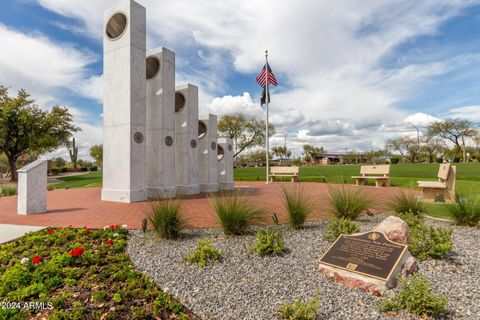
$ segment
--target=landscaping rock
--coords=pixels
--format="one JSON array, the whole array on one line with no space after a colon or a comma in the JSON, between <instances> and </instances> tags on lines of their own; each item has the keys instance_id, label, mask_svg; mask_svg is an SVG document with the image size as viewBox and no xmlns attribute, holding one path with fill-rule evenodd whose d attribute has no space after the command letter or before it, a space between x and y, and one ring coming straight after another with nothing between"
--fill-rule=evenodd
<instances>
[{"instance_id":1,"label":"landscaping rock","mask_svg":"<svg viewBox=\"0 0 480 320\"><path fill-rule=\"evenodd\" d=\"M399 218L394 216L389 216L382 221L371 230L373 231L382 232L386 235L389 240L399 243L406 244L408 243L408 226L406 222Z\"/></svg>"},{"instance_id":2,"label":"landscaping rock","mask_svg":"<svg viewBox=\"0 0 480 320\"><path fill-rule=\"evenodd\" d=\"M418 271L418 263L416 259L412 256L410 256L406 261L402 268L401 275L405 277L409 275L414 273L414 272Z\"/></svg>"}]
</instances>

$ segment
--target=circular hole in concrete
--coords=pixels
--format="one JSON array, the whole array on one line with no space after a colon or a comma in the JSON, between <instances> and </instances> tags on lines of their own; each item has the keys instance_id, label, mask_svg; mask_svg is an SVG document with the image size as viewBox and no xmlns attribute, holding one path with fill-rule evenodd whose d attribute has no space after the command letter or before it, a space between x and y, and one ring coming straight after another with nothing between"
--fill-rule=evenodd
<instances>
[{"instance_id":1,"label":"circular hole in concrete","mask_svg":"<svg viewBox=\"0 0 480 320\"><path fill-rule=\"evenodd\" d=\"M122 13L115 13L109 20L106 27L106 33L109 39L113 40L117 39L122 36L127 26L127 17Z\"/></svg>"},{"instance_id":2,"label":"circular hole in concrete","mask_svg":"<svg viewBox=\"0 0 480 320\"><path fill-rule=\"evenodd\" d=\"M148 57L146 60L146 80L151 79L156 76L160 68L160 64L159 60L155 57Z\"/></svg>"},{"instance_id":3,"label":"circular hole in concrete","mask_svg":"<svg viewBox=\"0 0 480 320\"><path fill-rule=\"evenodd\" d=\"M217 153L217 160L219 161L223 159L224 157L224 149L219 145L218 144Z\"/></svg>"},{"instance_id":4,"label":"circular hole in concrete","mask_svg":"<svg viewBox=\"0 0 480 320\"><path fill-rule=\"evenodd\" d=\"M175 112L179 112L184 108L186 100L183 94L179 92L176 92L175 95Z\"/></svg>"},{"instance_id":5,"label":"circular hole in concrete","mask_svg":"<svg viewBox=\"0 0 480 320\"><path fill-rule=\"evenodd\" d=\"M197 146L197 141L194 139L192 139L190 143L190 144L192 148L196 148Z\"/></svg>"},{"instance_id":6,"label":"circular hole in concrete","mask_svg":"<svg viewBox=\"0 0 480 320\"><path fill-rule=\"evenodd\" d=\"M203 121L198 121L198 138L199 140L205 137L207 133L207 127Z\"/></svg>"}]
</instances>

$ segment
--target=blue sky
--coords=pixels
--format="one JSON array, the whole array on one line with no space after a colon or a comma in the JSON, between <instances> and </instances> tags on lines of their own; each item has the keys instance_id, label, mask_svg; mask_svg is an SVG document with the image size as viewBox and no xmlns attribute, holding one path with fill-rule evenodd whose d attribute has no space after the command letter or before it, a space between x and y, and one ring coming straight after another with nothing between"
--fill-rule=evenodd
<instances>
[{"instance_id":1,"label":"blue sky","mask_svg":"<svg viewBox=\"0 0 480 320\"><path fill-rule=\"evenodd\" d=\"M271 116L279 134L271 139L273 145L283 143L283 136L288 133L288 144L299 156L302 144L311 143L332 150L367 150L381 147L386 139L400 135L416 134L408 122L423 126L436 118L461 117L480 122L480 1L473 1L353 1L272 1L222 1L144 0L139 2L147 8L147 49L165 45L176 52L177 83L190 82L200 86L200 111L220 114L239 111L252 115L264 116L258 102L261 91L254 79L262 67L265 47L270 49L270 62L280 84L272 92ZM3 47L0 53L0 83L13 89L24 88L45 108L56 104L69 106L83 131L76 137L81 145L81 156L87 159L89 146L102 142L102 34L103 12L118 1L77 0L10 0L2 2L0 13L0 35ZM63 149L53 155L66 155Z\"/></svg>"}]
</instances>

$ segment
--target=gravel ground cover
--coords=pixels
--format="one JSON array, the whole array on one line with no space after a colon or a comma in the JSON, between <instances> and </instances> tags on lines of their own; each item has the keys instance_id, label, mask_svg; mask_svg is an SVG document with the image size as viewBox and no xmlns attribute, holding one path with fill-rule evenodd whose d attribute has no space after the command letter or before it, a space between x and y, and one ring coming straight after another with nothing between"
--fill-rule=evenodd
<instances>
[{"instance_id":1,"label":"gravel ground cover","mask_svg":"<svg viewBox=\"0 0 480 320\"><path fill-rule=\"evenodd\" d=\"M132 231L128 243L127 251L134 265L152 279L161 287L180 301L203 319L275 319L275 313L282 304L299 298L305 301L319 293L321 309L318 319L421 319L405 312L384 314L378 311L374 303L380 299L356 289L343 286L331 281L317 271L316 262L319 257L331 244L321 238L327 222L316 222L309 224L304 230L291 230L284 226L273 227L281 231L289 252L282 256L260 257L253 254L250 249L255 241L254 233L242 236L227 237L218 229L187 230L182 240L159 240L151 233L144 234L139 231ZM480 319L480 229L452 226L453 230L454 251L446 260L428 260L420 263L420 272L430 280L433 291L448 295L448 311L440 318L447 319ZM225 252L225 258L202 269L195 265L187 263L183 258L187 252L194 249L196 241L204 237L212 238L214 247ZM364 218L360 223L362 231L368 231L385 216L377 216L372 218ZM449 226L448 222L428 220L430 224ZM399 289L395 289L388 292L393 293Z\"/></svg>"}]
</instances>

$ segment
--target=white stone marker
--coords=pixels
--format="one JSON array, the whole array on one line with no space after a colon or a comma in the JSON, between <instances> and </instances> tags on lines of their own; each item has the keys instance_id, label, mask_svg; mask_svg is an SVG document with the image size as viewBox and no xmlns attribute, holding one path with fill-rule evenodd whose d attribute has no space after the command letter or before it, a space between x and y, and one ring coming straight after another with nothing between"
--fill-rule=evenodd
<instances>
[{"instance_id":1,"label":"white stone marker","mask_svg":"<svg viewBox=\"0 0 480 320\"><path fill-rule=\"evenodd\" d=\"M176 190L177 195L190 195L199 193L198 176L198 88L191 84L177 86L175 96L175 168Z\"/></svg>"},{"instance_id":2,"label":"white stone marker","mask_svg":"<svg viewBox=\"0 0 480 320\"><path fill-rule=\"evenodd\" d=\"M129 1L122 2L106 11L104 18L104 100L103 114L104 126L103 180L102 200L122 202L133 202L146 200L146 143L145 139L146 129L146 15L145 8L134 1Z\"/></svg>"},{"instance_id":3,"label":"white stone marker","mask_svg":"<svg viewBox=\"0 0 480 320\"><path fill-rule=\"evenodd\" d=\"M148 198L164 198L175 197L176 192L175 183L175 148L174 144L175 130L175 53L163 47L148 51L146 63L147 77L146 111L147 119L146 153L147 177L147 194Z\"/></svg>"},{"instance_id":4,"label":"white stone marker","mask_svg":"<svg viewBox=\"0 0 480 320\"><path fill-rule=\"evenodd\" d=\"M232 140L228 138L218 138L218 178L219 190L232 190L235 188L234 184L233 175L233 157L234 153Z\"/></svg>"},{"instance_id":5,"label":"white stone marker","mask_svg":"<svg viewBox=\"0 0 480 320\"><path fill-rule=\"evenodd\" d=\"M199 148L198 152L199 156L198 162L199 170L199 180L200 192L217 192L219 187L218 184L218 172L217 143L217 116L212 114L202 115L199 118L198 130Z\"/></svg>"},{"instance_id":6,"label":"white stone marker","mask_svg":"<svg viewBox=\"0 0 480 320\"><path fill-rule=\"evenodd\" d=\"M39 213L43 213L47 211L47 184L48 160L37 160L17 170L18 176L18 196L17 213L20 215L26 215Z\"/></svg>"}]
</instances>

